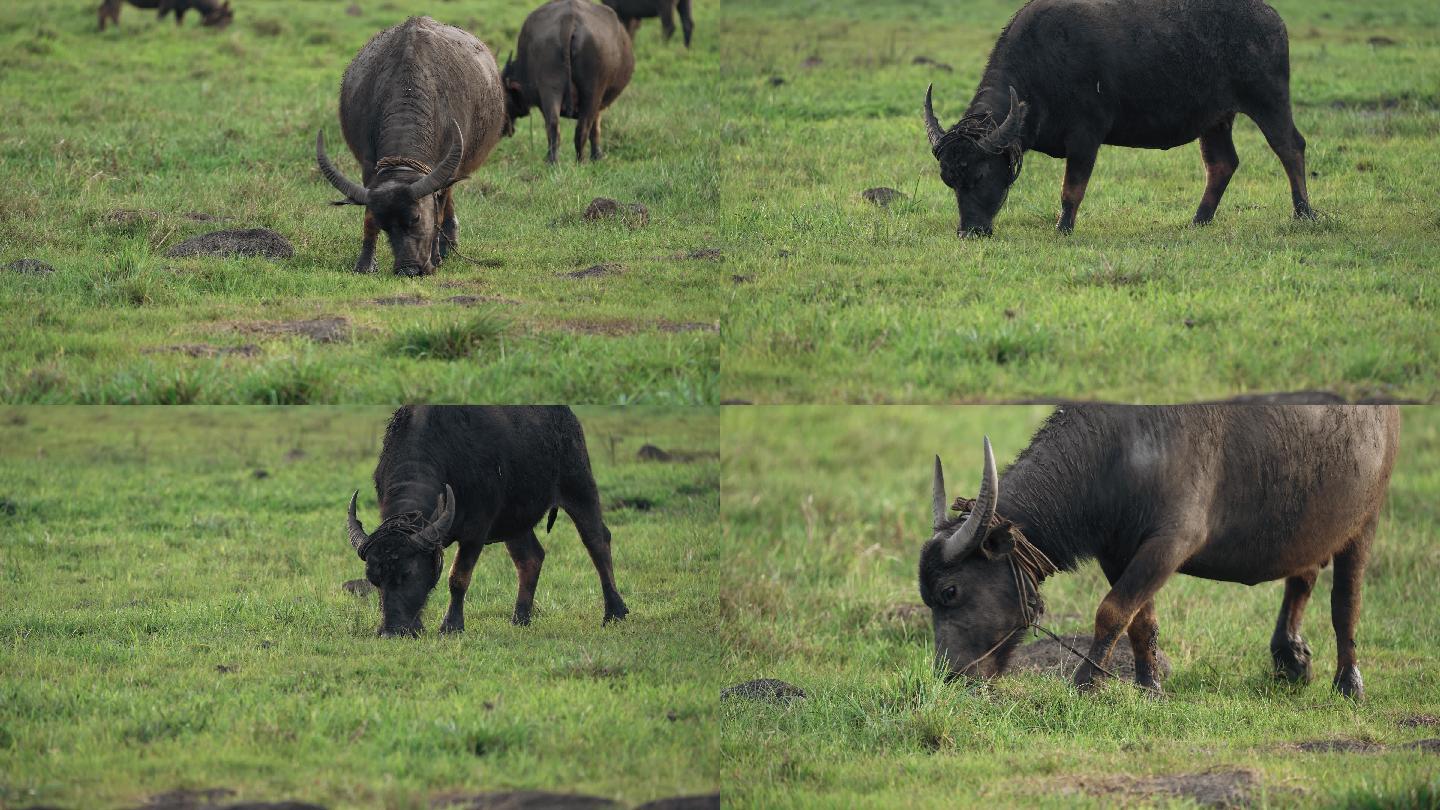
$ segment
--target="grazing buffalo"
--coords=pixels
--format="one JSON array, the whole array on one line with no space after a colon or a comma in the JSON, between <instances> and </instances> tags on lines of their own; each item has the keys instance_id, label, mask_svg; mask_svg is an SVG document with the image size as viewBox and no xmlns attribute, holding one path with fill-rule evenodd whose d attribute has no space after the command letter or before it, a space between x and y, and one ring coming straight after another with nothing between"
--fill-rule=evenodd
<instances>
[{"instance_id":1,"label":"grazing buffalo","mask_svg":"<svg viewBox=\"0 0 1440 810\"><path fill-rule=\"evenodd\" d=\"M538 106L544 118L548 142L547 162L554 163L557 158L559 117L576 119L574 138L577 161L583 161L585 143L589 140L591 159L601 159L601 114L624 90L633 74L634 58L631 43L614 12L608 8L582 0L552 0L529 14L520 31L516 59L507 61L502 73L506 94L506 115L512 131L515 118L528 115L531 106Z\"/></svg>"},{"instance_id":2,"label":"grazing buffalo","mask_svg":"<svg viewBox=\"0 0 1440 810\"><path fill-rule=\"evenodd\" d=\"M148 9L157 8L159 18L163 19L167 13L174 12L177 26L183 24L183 17L188 10L195 9L202 15L202 25L224 28L233 21L233 13L228 0L222 3L215 0L103 0L98 10L100 31L105 30L107 21L118 26L122 2L127 1L135 7Z\"/></svg>"},{"instance_id":3,"label":"grazing buffalo","mask_svg":"<svg viewBox=\"0 0 1440 810\"><path fill-rule=\"evenodd\" d=\"M933 114L930 89L924 101L924 124L943 182L955 191L960 236L990 235L993 221L1020 172L1024 152L1032 150L1067 160L1057 230L1071 233L1100 145L1167 149L1199 139L1208 181L1193 222L1208 224L1239 161L1232 142L1231 127L1237 112L1252 118L1283 165L1290 183L1295 218L1314 218L1307 196L1303 138L1295 127L1290 106L1288 40L1283 21L1271 7L1258 0L1031 0L1016 13L995 44L977 90L963 118L946 131Z\"/></svg>"},{"instance_id":4,"label":"grazing buffalo","mask_svg":"<svg viewBox=\"0 0 1440 810\"><path fill-rule=\"evenodd\" d=\"M533 530L548 510L547 533L562 508L574 522L599 576L605 606L603 623L623 619L629 611L614 584L610 550L611 534L604 521L580 423L566 407L477 407L407 406L396 411L388 425L374 479L382 521L375 531L367 533L356 516L357 491L350 501L347 524L350 543L366 566L366 578L380 590L381 636L416 635L422 630L420 613L443 570L443 549L458 539L459 545L449 575L450 606L440 629L443 634L464 629L463 602L476 561L484 545L504 541L516 568L519 584L512 622L527 626L545 553Z\"/></svg>"},{"instance_id":5,"label":"grazing buffalo","mask_svg":"<svg viewBox=\"0 0 1440 810\"><path fill-rule=\"evenodd\" d=\"M478 169L507 130L503 91L496 62L486 46L466 32L425 17L414 17L376 35L363 47L344 73L338 114L346 142L361 167L363 184L341 175L326 155L323 130L316 135L316 158L322 174L344 197L335 204L366 207L361 255L355 265L355 272L374 272L374 247L379 231L385 231L394 257L394 273L413 277L431 273L458 242L458 227L451 187Z\"/></svg>"},{"instance_id":6,"label":"grazing buffalo","mask_svg":"<svg viewBox=\"0 0 1440 810\"><path fill-rule=\"evenodd\" d=\"M683 30L684 45L689 48L694 27L691 9L691 0L603 0L604 4L614 10L626 28L632 41L642 19L659 17L662 26L664 39L668 42L675 32L674 18L674 12L678 10Z\"/></svg>"},{"instance_id":7,"label":"grazing buffalo","mask_svg":"<svg viewBox=\"0 0 1440 810\"><path fill-rule=\"evenodd\" d=\"M1112 586L1097 610L1093 641L1073 680L1088 688L1122 632L1128 632L1138 685L1159 691L1154 595L1174 573L1247 584L1285 579L1284 597L1270 646L1277 673L1297 683L1310 680L1310 649L1300 634L1301 617L1320 568L1334 562L1332 616L1339 654L1334 688L1357 700L1364 692L1354 650L1362 577L1397 450L1400 415L1394 406L1275 406L1199 405L1172 407L1067 407L1057 410L1001 478L987 440L979 495L955 503L962 516L948 516L942 469L936 458L933 485L933 535L920 554L919 585L923 601L932 609L937 661L951 675L997 675L1043 607L1038 588L1047 576L1095 558Z\"/></svg>"}]
</instances>

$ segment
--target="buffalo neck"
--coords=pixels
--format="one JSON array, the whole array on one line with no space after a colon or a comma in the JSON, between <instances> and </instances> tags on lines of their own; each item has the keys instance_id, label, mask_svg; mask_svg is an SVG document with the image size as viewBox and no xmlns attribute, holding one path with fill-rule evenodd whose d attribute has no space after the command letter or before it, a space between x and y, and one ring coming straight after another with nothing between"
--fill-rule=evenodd
<instances>
[{"instance_id":1,"label":"buffalo neck","mask_svg":"<svg viewBox=\"0 0 1440 810\"><path fill-rule=\"evenodd\" d=\"M377 476L377 495L379 499L382 519L388 519L397 515L418 511L428 517L435 510L439 498L444 492L446 483L440 470L427 460L414 459L397 463L385 471L385 476Z\"/></svg>"}]
</instances>

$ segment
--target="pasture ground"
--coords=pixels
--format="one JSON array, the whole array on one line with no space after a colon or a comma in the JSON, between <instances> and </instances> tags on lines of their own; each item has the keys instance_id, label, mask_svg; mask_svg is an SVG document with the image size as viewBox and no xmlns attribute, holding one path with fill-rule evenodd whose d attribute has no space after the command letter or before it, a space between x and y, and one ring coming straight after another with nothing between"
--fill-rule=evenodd
<instances>
[{"instance_id":1,"label":"pasture ground","mask_svg":"<svg viewBox=\"0 0 1440 810\"><path fill-rule=\"evenodd\" d=\"M1072 237L1054 232L1063 162L1031 153L989 240L957 240L955 203L928 149L920 112L927 83L935 82L935 111L947 127L965 112L991 47L1020 0L839 0L732 0L723 4L722 81L733 109L721 127L723 227L739 248L722 342L722 395L760 402L934 402L1076 397L1150 402L1185 401L1259 391L1327 389L1345 396L1436 397L1440 355L1435 267L1440 261L1440 213L1433 190L1440 184L1440 7L1428 0L1272 2L1289 25L1296 124L1308 141L1309 190L1320 221L1293 222L1285 175L1252 122L1242 117L1234 128L1241 165L1211 227L1188 226L1204 185L1198 145L1163 151L1103 148ZM906 195L883 209L860 197L870 187L891 187Z\"/></svg>"},{"instance_id":2,"label":"pasture ground","mask_svg":"<svg viewBox=\"0 0 1440 810\"><path fill-rule=\"evenodd\" d=\"M382 236L376 275L355 276L362 213L326 204L338 196L314 167L314 133L324 127L333 161L352 178L360 174L338 131L338 88L344 67L371 35L414 14L428 13L477 35L503 60L532 4L469 0L432 5L383 0L244 0L228 30L202 28L192 13L183 28L127 4L119 28L98 33L94 3L6 0L0 14L0 267L27 257L56 267L51 275L0 271L0 400L15 402L397 403L419 401L712 403L718 399L718 329L723 307L713 90L718 80L718 3L697 2L695 47L662 43L654 20L640 28L633 82L604 118L605 161L575 165L569 122L562 126L563 158L554 168L543 163L545 135L538 113L527 117L456 194L463 252L426 279L396 278ZM294 245L293 259L168 258L165 252L187 238L220 228L274 228ZM595 196L642 203L649 211L648 226L585 222L581 215ZM610 264L620 271L575 279L566 274ZM328 327L318 336L305 322L321 319Z\"/></svg>"},{"instance_id":3,"label":"pasture ground","mask_svg":"<svg viewBox=\"0 0 1440 810\"><path fill-rule=\"evenodd\" d=\"M377 509L370 481L388 411L310 406L299 408L14 408L0 413L0 777L0 807L127 808L171 789L230 788L244 801L306 800L331 808L425 808L436 794L528 789L596 794L630 805L659 797L717 791L716 666L718 415L710 408L578 408L614 541L616 578L632 612L625 622L601 628L602 606L594 570L570 521L562 514L549 537L532 626L511 626L515 571L502 545L487 548L475 569L463 636L441 638L435 630L449 597L441 583L426 610L427 633L414 640L378 639L376 598L356 599L340 585L365 573L344 538L344 511L351 490L361 489L361 518L373 526ZM640 461L635 454L644 443L697 452L686 462Z\"/></svg>"},{"instance_id":4,"label":"pasture ground","mask_svg":"<svg viewBox=\"0 0 1440 810\"><path fill-rule=\"evenodd\" d=\"M720 710L722 783L730 807L1104 807L1123 801L1185 804L1228 796L1256 806L1423 808L1440 802L1438 754L1406 747L1440 735L1440 678L1433 664L1440 610L1432 576L1440 563L1440 514L1434 494L1440 486L1440 414L1429 408L1406 408L1398 462L1365 585L1359 648L1368 697L1357 706L1329 691L1336 645L1329 624L1330 572L1322 572L1304 629L1314 653L1316 683L1297 689L1271 680L1268 642L1284 588L1277 582L1251 587L1177 576L1157 596L1161 646L1174 665L1162 699L1152 699L1129 683L1111 683L1084 697L1059 675L1010 675L982 686L944 683L931 675L932 633L916 589L917 556L929 528L930 458L942 454L952 495L971 494L978 484L982 434L990 435L1002 467L1024 447L1048 409L1031 407L726 408L722 416L723 610L725 683L775 677L806 690L808 698L781 703L727 699ZM1095 608L1107 589L1097 566L1047 581L1045 624L1060 633L1090 635Z\"/></svg>"}]
</instances>

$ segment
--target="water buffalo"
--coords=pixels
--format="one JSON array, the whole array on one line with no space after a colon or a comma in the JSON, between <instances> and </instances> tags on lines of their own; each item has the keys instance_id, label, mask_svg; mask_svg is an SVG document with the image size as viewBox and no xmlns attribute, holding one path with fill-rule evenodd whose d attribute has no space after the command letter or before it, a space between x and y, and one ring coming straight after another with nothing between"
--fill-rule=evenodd
<instances>
[{"instance_id":1,"label":"water buffalo","mask_svg":"<svg viewBox=\"0 0 1440 810\"><path fill-rule=\"evenodd\" d=\"M694 27L691 9L691 0L603 0L604 4L614 10L632 39L642 20L646 18L660 17L664 39L668 42L676 30L673 19L674 12L678 10L683 30L683 38L686 48L690 46Z\"/></svg>"},{"instance_id":2,"label":"water buffalo","mask_svg":"<svg viewBox=\"0 0 1440 810\"><path fill-rule=\"evenodd\" d=\"M591 159L601 159L601 114L622 92L633 74L634 58L631 44L613 10L584 0L553 0L530 13L520 31L516 59L507 61L501 75L506 89L506 116L512 131L515 118L528 115L531 106L538 106L544 118L548 142L547 162L554 163L557 158L559 117L577 119L574 137L577 162L584 159L584 144L589 140Z\"/></svg>"},{"instance_id":3,"label":"water buffalo","mask_svg":"<svg viewBox=\"0 0 1440 810\"><path fill-rule=\"evenodd\" d=\"M365 565L367 579L380 590L381 636L416 635L423 629L420 614L442 571L444 547L460 541L449 575L450 606L440 629L443 634L463 631L463 601L476 560L485 545L504 541L516 568L519 585L512 620L516 625L529 625L535 590L545 554L533 530L548 510L547 533L561 508L571 517L599 575L604 602L604 623L625 618L628 610L612 579L611 534L604 522L581 426L568 407L479 407L407 406L396 411L388 425L374 479L382 521L375 531L367 533L356 516L357 491L350 501L347 521L349 542Z\"/></svg>"},{"instance_id":4,"label":"water buffalo","mask_svg":"<svg viewBox=\"0 0 1440 810\"><path fill-rule=\"evenodd\" d=\"M415 17L377 34L362 48L345 72L341 87L339 113L342 132L362 171L363 185L343 176L326 155L323 129L316 136L316 159L323 176L345 196L333 204L366 206L362 249L354 268L356 272L373 272L376 235L383 230L390 242L396 275L416 276L431 273L458 242L458 227L451 187L480 166L507 130L503 91L496 62L486 46L466 32L425 17Z\"/></svg>"},{"instance_id":5,"label":"water buffalo","mask_svg":"<svg viewBox=\"0 0 1440 810\"><path fill-rule=\"evenodd\" d=\"M962 516L948 516L942 468L936 457L933 482L933 535L920 552L919 592L932 611L937 661L951 675L999 675L1024 632L1043 609L1038 588L1047 576L1094 557L1112 586L1098 608L1088 659L1103 667L1120 634L1128 631L1138 684L1158 692L1156 593L1174 573L1250 585L1284 578L1284 597L1270 646L1277 673L1295 682L1309 682L1310 649L1299 633L1302 614L1320 568L1334 562L1332 616L1339 654L1334 688L1357 700L1364 692L1354 649L1363 573L1397 450L1400 415L1394 406L1272 406L1196 405L1172 407L1064 407L1053 414L1003 476L998 478L988 438L984 446L984 467L977 499L956 501ZM1098 670L1084 661L1073 675L1078 686L1090 687Z\"/></svg>"},{"instance_id":6,"label":"water buffalo","mask_svg":"<svg viewBox=\"0 0 1440 810\"><path fill-rule=\"evenodd\" d=\"M103 0L98 10L100 31L105 31L107 21L118 26L122 3L127 1L135 7L148 9L156 8L161 19L168 13L174 12L177 26L183 24L183 18L186 12L193 8L201 13L203 26L226 27L233 19L233 13L228 0L222 3L215 0Z\"/></svg>"},{"instance_id":7,"label":"water buffalo","mask_svg":"<svg viewBox=\"0 0 1440 810\"><path fill-rule=\"evenodd\" d=\"M1294 126L1289 95L1288 39L1284 23L1273 9L1259 0L1032 0L1018 11L996 41L976 92L964 116L947 131L934 116L930 88L926 93L922 118L943 182L955 191L960 236L991 235L993 221L1020 172L1024 152L1032 150L1067 160L1057 230L1071 233L1100 145L1167 149L1199 139L1207 176L1206 189L1192 222L1208 224L1239 161L1230 135L1235 114L1244 113L1257 124L1289 176L1295 218L1314 218L1307 196L1303 137Z\"/></svg>"}]
</instances>

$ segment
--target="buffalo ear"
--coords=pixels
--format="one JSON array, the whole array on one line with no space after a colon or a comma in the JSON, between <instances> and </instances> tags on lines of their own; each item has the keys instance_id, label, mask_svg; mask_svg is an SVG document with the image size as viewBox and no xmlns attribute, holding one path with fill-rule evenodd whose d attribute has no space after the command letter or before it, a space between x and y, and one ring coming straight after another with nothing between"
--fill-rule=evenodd
<instances>
[{"instance_id":1,"label":"buffalo ear","mask_svg":"<svg viewBox=\"0 0 1440 810\"><path fill-rule=\"evenodd\" d=\"M994 560L1001 559L1009 555L1013 551L1015 544L1011 523L1002 523L991 528L980 544L980 551L987 559Z\"/></svg>"}]
</instances>

